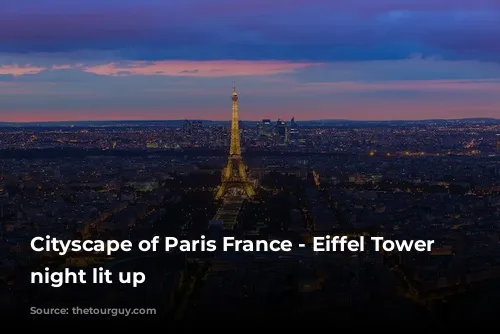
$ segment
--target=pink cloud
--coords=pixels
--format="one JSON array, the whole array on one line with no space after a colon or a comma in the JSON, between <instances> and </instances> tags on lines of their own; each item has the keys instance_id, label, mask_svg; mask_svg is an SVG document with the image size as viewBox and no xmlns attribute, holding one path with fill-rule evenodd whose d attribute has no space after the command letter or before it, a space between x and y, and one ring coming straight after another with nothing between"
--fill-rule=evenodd
<instances>
[{"instance_id":1,"label":"pink cloud","mask_svg":"<svg viewBox=\"0 0 500 334\"><path fill-rule=\"evenodd\" d=\"M218 77L241 76L260 76L287 73L313 65L313 63L299 63L279 61L242 61L236 60L218 61L190 61L174 60L172 61L140 62L133 62L127 65L123 65L112 63L87 67L83 69L86 72L101 75L115 76L138 75L153 75L176 76L199 77Z\"/></svg>"},{"instance_id":2,"label":"pink cloud","mask_svg":"<svg viewBox=\"0 0 500 334\"><path fill-rule=\"evenodd\" d=\"M61 70L70 69L74 66L70 65L53 65L51 68L51 70Z\"/></svg>"},{"instance_id":3,"label":"pink cloud","mask_svg":"<svg viewBox=\"0 0 500 334\"><path fill-rule=\"evenodd\" d=\"M12 65L0 65L0 75L11 75L16 77L26 75L32 75L37 74L45 70L46 70L46 68L34 66L32 65L25 65L21 66L16 64Z\"/></svg>"}]
</instances>

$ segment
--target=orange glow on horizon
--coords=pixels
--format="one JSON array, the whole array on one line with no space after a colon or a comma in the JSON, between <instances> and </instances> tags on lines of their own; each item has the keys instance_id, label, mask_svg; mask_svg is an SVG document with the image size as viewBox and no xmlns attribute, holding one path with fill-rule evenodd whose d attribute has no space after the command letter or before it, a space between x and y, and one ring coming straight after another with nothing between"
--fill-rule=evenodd
<instances>
[{"instance_id":1,"label":"orange glow on horizon","mask_svg":"<svg viewBox=\"0 0 500 334\"><path fill-rule=\"evenodd\" d=\"M245 108L240 120L247 121L258 121L268 118L277 120L279 118L287 120L295 117L296 121L347 119L355 121L414 120L437 119L454 119L476 117L499 118L500 104L494 105L477 105L475 110L470 106L457 104L452 106L435 105L396 103L390 103L374 106L372 102L367 101L362 103L354 103L347 105L332 106L330 109L323 106L312 107L307 110L301 108L277 110L273 108L264 109ZM139 110L102 110L40 111L27 111L19 112L0 110L1 122L13 122L26 123L30 122L91 121L122 121L175 120L194 119L220 121L231 121L231 109L229 105L229 108L181 109L175 113L171 111L155 109ZM400 112L405 110L405 116Z\"/></svg>"}]
</instances>

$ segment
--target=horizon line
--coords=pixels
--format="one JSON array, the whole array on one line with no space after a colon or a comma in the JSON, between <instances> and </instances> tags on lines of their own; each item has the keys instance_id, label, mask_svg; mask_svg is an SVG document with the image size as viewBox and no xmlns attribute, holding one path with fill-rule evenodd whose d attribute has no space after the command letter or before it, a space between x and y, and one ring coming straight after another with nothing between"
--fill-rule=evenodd
<instances>
[{"instance_id":1,"label":"horizon line","mask_svg":"<svg viewBox=\"0 0 500 334\"><path fill-rule=\"evenodd\" d=\"M222 122L231 122L231 120L217 120L193 118L180 118L178 119L135 119L128 119L116 120L118 119L100 120L57 120L49 121L51 120L37 121L0 121L0 124L30 124L35 123L39 124L50 123L81 123L92 122L96 123L111 122L168 122L189 121ZM383 119L379 120L375 119L362 119L358 120L352 119L320 119L296 120L296 122L329 122L333 121L342 122L411 122L434 121L443 121L466 120L495 120L500 121L500 118L492 117L460 117L458 118L435 118L413 119ZM243 122L259 122L265 119L273 120L272 118L264 118L259 120L239 120ZM279 117L274 120L285 120L285 119Z\"/></svg>"}]
</instances>

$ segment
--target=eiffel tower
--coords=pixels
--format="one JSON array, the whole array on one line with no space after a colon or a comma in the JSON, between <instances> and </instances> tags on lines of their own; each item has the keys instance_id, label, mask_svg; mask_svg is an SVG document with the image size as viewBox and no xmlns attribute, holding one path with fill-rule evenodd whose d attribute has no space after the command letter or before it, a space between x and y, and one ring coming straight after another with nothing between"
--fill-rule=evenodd
<instances>
[{"instance_id":1,"label":"eiffel tower","mask_svg":"<svg viewBox=\"0 0 500 334\"><path fill-rule=\"evenodd\" d=\"M222 173L222 183L217 192L215 197L218 199L222 198L230 189L238 188L242 190L248 198L252 198L256 194L246 175L246 167L242 159L241 152L238 113L238 94L234 85L232 96L232 116L230 149L228 162Z\"/></svg>"}]
</instances>

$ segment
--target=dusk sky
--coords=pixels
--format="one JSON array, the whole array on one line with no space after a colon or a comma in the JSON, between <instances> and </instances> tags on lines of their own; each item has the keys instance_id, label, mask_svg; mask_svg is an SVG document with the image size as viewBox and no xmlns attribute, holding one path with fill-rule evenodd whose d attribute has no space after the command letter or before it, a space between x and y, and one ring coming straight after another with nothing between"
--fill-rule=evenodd
<instances>
[{"instance_id":1,"label":"dusk sky","mask_svg":"<svg viewBox=\"0 0 500 334\"><path fill-rule=\"evenodd\" d=\"M240 118L247 120L290 118L294 115L297 120L330 119L372 120L483 117L500 117L500 0L163 0L2 0L0 6L0 121L195 119L229 120L231 112L231 89L235 79L240 95Z\"/></svg>"}]
</instances>

